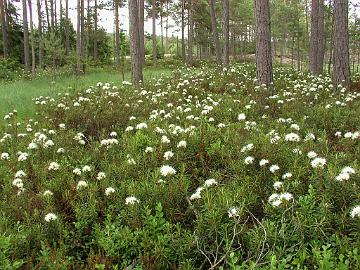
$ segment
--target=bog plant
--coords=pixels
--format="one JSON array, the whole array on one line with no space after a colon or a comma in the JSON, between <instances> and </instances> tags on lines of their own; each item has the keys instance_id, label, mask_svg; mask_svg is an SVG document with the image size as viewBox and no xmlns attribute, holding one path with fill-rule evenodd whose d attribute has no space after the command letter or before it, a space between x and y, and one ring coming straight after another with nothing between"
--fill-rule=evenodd
<instances>
[{"instance_id":1,"label":"bog plant","mask_svg":"<svg viewBox=\"0 0 360 270\"><path fill-rule=\"evenodd\" d=\"M0 228L5 245L4 260L5 264L32 268L123 269L128 266L139 269L356 269L360 267L359 242L360 216L359 169L360 109L359 94L331 84L330 77L316 77L282 68L275 69L274 93L262 86L256 86L255 68L244 63L222 71L205 65L198 69L185 68L178 70L171 76L152 80L138 90L125 81L121 86L103 82L73 94L63 93L56 98L40 97L35 100L38 107L37 117L19 123L15 110L6 115L0 146L1 211L3 219Z\"/></svg>"}]
</instances>

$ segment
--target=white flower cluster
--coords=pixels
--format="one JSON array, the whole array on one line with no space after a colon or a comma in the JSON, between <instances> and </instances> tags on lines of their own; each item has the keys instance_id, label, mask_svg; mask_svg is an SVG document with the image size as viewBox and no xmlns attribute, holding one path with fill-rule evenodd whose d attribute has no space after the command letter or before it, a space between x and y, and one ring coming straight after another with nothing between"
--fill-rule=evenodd
<instances>
[{"instance_id":1,"label":"white flower cluster","mask_svg":"<svg viewBox=\"0 0 360 270\"><path fill-rule=\"evenodd\" d=\"M215 179L211 178L212 179L207 179L202 187L198 187L195 192L196 193L194 193L190 196L190 200L200 199L201 197L201 192L206 188L210 187L214 185L217 185L218 183Z\"/></svg>"}]
</instances>

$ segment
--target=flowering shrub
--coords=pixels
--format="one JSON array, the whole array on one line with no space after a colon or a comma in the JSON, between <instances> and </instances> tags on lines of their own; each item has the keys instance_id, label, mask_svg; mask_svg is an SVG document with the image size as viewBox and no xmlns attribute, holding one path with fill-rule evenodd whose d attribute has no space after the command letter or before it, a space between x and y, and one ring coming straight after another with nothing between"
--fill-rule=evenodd
<instances>
[{"instance_id":1,"label":"flowering shrub","mask_svg":"<svg viewBox=\"0 0 360 270\"><path fill-rule=\"evenodd\" d=\"M289 265L301 269L332 267L359 269L360 191L359 184L360 94L340 88L336 92L329 77L316 78L304 73L297 73L281 68L275 69L274 96L267 88L256 86L254 66L249 65L235 65L219 74L218 70L207 66L197 69L184 68L175 72L173 76L152 80L137 90L128 82L118 86L107 83L101 83L73 94L61 93L57 99L41 97L35 99L38 109L37 118L18 123L16 110L5 115L0 145L1 234L12 243L7 246L6 257L8 264L20 262L27 268L38 268L121 269L130 266L140 269L216 269L288 269Z\"/></svg>"}]
</instances>

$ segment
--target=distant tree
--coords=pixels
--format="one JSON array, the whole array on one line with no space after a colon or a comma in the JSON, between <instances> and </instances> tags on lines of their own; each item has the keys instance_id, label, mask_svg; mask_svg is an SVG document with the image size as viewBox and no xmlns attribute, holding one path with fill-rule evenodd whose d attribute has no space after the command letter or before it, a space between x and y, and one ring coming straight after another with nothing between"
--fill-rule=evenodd
<instances>
[{"instance_id":1,"label":"distant tree","mask_svg":"<svg viewBox=\"0 0 360 270\"><path fill-rule=\"evenodd\" d=\"M94 5L94 31L93 48L93 52L95 64L97 62L98 58L98 23L98 4L97 0L95 0ZM67 1L69 0L65 0Z\"/></svg>"},{"instance_id":2,"label":"distant tree","mask_svg":"<svg viewBox=\"0 0 360 270\"><path fill-rule=\"evenodd\" d=\"M213 40L215 47L216 59L218 66L221 66L222 64L221 53L221 49L220 42L217 29L217 24L215 10L215 0L209 0L210 13L211 23L212 32Z\"/></svg>"},{"instance_id":3,"label":"distant tree","mask_svg":"<svg viewBox=\"0 0 360 270\"><path fill-rule=\"evenodd\" d=\"M32 8L32 4L31 0L28 0L29 11L30 21L30 38L31 44L32 60L31 71L33 79L35 76L36 61L35 52L35 43L34 30L33 23Z\"/></svg>"},{"instance_id":4,"label":"distant tree","mask_svg":"<svg viewBox=\"0 0 360 270\"><path fill-rule=\"evenodd\" d=\"M336 87L340 84L345 87L350 87L351 82L350 75L349 35L348 22L348 0L335 0L334 3L334 60L334 82Z\"/></svg>"},{"instance_id":5,"label":"distant tree","mask_svg":"<svg viewBox=\"0 0 360 270\"><path fill-rule=\"evenodd\" d=\"M187 59L188 65L193 65L193 49L194 43L193 45L194 37L194 14L193 5L194 0L189 0L189 26L188 45L188 55Z\"/></svg>"},{"instance_id":6,"label":"distant tree","mask_svg":"<svg viewBox=\"0 0 360 270\"><path fill-rule=\"evenodd\" d=\"M83 0L77 0L77 34L76 49L77 59L76 72L78 75L82 72L81 68L82 48L82 44L81 25L81 1Z\"/></svg>"},{"instance_id":7,"label":"distant tree","mask_svg":"<svg viewBox=\"0 0 360 270\"><path fill-rule=\"evenodd\" d=\"M128 0L129 20L130 40L131 60L132 80L134 85L138 85L143 80L142 67L142 62L140 48L139 22L139 9L137 0Z\"/></svg>"},{"instance_id":8,"label":"distant tree","mask_svg":"<svg viewBox=\"0 0 360 270\"><path fill-rule=\"evenodd\" d=\"M69 7L68 0L66 0L65 5L65 44L66 54L68 55L70 52L70 42L69 25Z\"/></svg>"},{"instance_id":9,"label":"distant tree","mask_svg":"<svg viewBox=\"0 0 360 270\"><path fill-rule=\"evenodd\" d=\"M29 52L29 36L28 29L27 10L27 5L26 0L22 0L23 14L23 33L24 51L24 56L25 70L26 72L30 72L30 62L29 57L30 59Z\"/></svg>"},{"instance_id":10,"label":"distant tree","mask_svg":"<svg viewBox=\"0 0 360 270\"><path fill-rule=\"evenodd\" d=\"M8 33L6 18L6 12L4 2L4 0L0 0L0 19L2 31L3 47L3 52L4 58L7 58L8 56L8 38L7 31Z\"/></svg>"},{"instance_id":11,"label":"distant tree","mask_svg":"<svg viewBox=\"0 0 360 270\"><path fill-rule=\"evenodd\" d=\"M42 15L42 11L41 0L37 0L37 4L38 20L38 37L39 55L39 66L42 70L44 67L44 53L43 34L43 30Z\"/></svg>"},{"instance_id":12,"label":"distant tree","mask_svg":"<svg viewBox=\"0 0 360 270\"><path fill-rule=\"evenodd\" d=\"M140 51L140 57L142 66L143 65L145 65L145 50L144 25L144 0L138 0L138 7L139 15L138 13L139 27L138 29L139 33Z\"/></svg>"},{"instance_id":13,"label":"distant tree","mask_svg":"<svg viewBox=\"0 0 360 270\"><path fill-rule=\"evenodd\" d=\"M223 0L223 34L224 40L223 65L226 68L228 68L229 64L229 0Z\"/></svg>"},{"instance_id":14,"label":"distant tree","mask_svg":"<svg viewBox=\"0 0 360 270\"><path fill-rule=\"evenodd\" d=\"M261 85L263 84L269 87L273 80L272 62L271 45L271 38L270 15L270 11L269 0L255 0L256 30L256 62L257 76L258 84Z\"/></svg>"},{"instance_id":15,"label":"distant tree","mask_svg":"<svg viewBox=\"0 0 360 270\"><path fill-rule=\"evenodd\" d=\"M120 37L119 18L119 12L120 4L119 0L115 0L114 3L114 11L115 21L114 19L115 27L115 46L114 50L115 58L115 67L118 69L120 66Z\"/></svg>"},{"instance_id":16,"label":"distant tree","mask_svg":"<svg viewBox=\"0 0 360 270\"><path fill-rule=\"evenodd\" d=\"M157 45L156 28L156 15L157 13L156 0L153 0L151 1L152 5L152 55L153 65L155 66L157 63Z\"/></svg>"}]
</instances>

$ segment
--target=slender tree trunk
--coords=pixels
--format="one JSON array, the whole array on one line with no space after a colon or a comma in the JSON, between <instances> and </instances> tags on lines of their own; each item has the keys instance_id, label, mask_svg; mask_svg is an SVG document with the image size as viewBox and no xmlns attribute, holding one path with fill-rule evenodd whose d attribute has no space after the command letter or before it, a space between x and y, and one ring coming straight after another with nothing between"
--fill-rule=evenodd
<instances>
[{"instance_id":1,"label":"slender tree trunk","mask_svg":"<svg viewBox=\"0 0 360 270\"><path fill-rule=\"evenodd\" d=\"M130 43L131 56L131 60L132 80L134 85L138 85L143 80L142 69L142 62L140 49L139 20L139 8L137 0L128 0L129 20Z\"/></svg>"},{"instance_id":2,"label":"slender tree trunk","mask_svg":"<svg viewBox=\"0 0 360 270\"><path fill-rule=\"evenodd\" d=\"M209 0L210 12L211 21L212 29L213 43L214 41L216 57L217 65L220 66L222 65L221 55L221 51L220 42L218 35L216 18L215 11L215 0Z\"/></svg>"},{"instance_id":3,"label":"slender tree trunk","mask_svg":"<svg viewBox=\"0 0 360 270\"><path fill-rule=\"evenodd\" d=\"M168 4L168 0L166 0L166 16L165 31L165 53L169 52L168 51L168 31L169 25L168 23L169 19L169 15L168 11L169 13Z\"/></svg>"},{"instance_id":4,"label":"slender tree trunk","mask_svg":"<svg viewBox=\"0 0 360 270\"><path fill-rule=\"evenodd\" d=\"M325 50L325 46L324 21L324 0L312 0L311 19L311 25L310 48L309 58L310 62L310 70L312 74L317 75L322 75Z\"/></svg>"},{"instance_id":5,"label":"slender tree trunk","mask_svg":"<svg viewBox=\"0 0 360 270\"><path fill-rule=\"evenodd\" d=\"M145 47L144 28L144 0L138 0L138 6L139 16L138 20L139 26L139 31L140 49L140 53L141 65L144 66L145 66Z\"/></svg>"},{"instance_id":6,"label":"slender tree trunk","mask_svg":"<svg viewBox=\"0 0 360 270\"><path fill-rule=\"evenodd\" d=\"M187 57L188 63L189 65L193 65L193 45L194 33L193 35L194 29L193 10L193 1L195 0L189 0L189 25L188 44L188 59Z\"/></svg>"},{"instance_id":7,"label":"slender tree trunk","mask_svg":"<svg viewBox=\"0 0 360 270\"><path fill-rule=\"evenodd\" d=\"M120 65L120 39L119 20L119 0L115 0L115 4L114 8L115 14L115 63L116 69L119 69Z\"/></svg>"},{"instance_id":8,"label":"slender tree trunk","mask_svg":"<svg viewBox=\"0 0 360 270\"><path fill-rule=\"evenodd\" d=\"M82 72L85 73L86 69L86 63L87 59L85 58L86 56L86 40L85 21L85 0L81 0L81 43L82 49L81 47L82 52L81 54L83 63L82 64Z\"/></svg>"},{"instance_id":9,"label":"slender tree trunk","mask_svg":"<svg viewBox=\"0 0 360 270\"><path fill-rule=\"evenodd\" d=\"M28 0L29 11L30 25L30 39L31 43L32 61L31 70L32 74L32 78L35 78L36 59L35 54L35 44L34 33L33 22L32 9L32 5L31 0Z\"/></svg>"},{"instance_id":10,"label":"slender tree trunk","mask_svg":"<svg viewBox=\"0 0 360 270\"><path fill-rule=\"evenodd\" d=\"M185 0L180 0L182 1L181 14L181 36L182 54L182 59L184 63L186 59L185 36Z\"/></svg>"},{"instance_id":11,"label":"slender tree trunk","mask_svg":"<svg viewBox=\"0 0 360 270\"><path fill-rule=\"evenodd\" d=\"M7 29L6 24L7 26L6 19L6 12L4 2L4 0L0 0L0 16L2 29L3 47L3 52L4 58L7 58L8 56L8 40Z\"/></svg>"},{"instance_id":12,"label":"slender tree trunk","mask_svg":"<svg viewBox=\"0 0 360 270\"><path fill-rule=\"evenodd\" d=\"M223 64L224 68L228 68L229 66L229 0L223 0L223 4L224 12L223 10L224 16L224 23L223 31L224 41L224 57Z\"/></svg>"},{"instance_id":13,"label":"slender tree trunk","mask_svg":"<svg viewBox=\"0 0 360 270\"><path fill-rule=\"evenodd\" d=\"M271 86L273 78L272 66L271 45L271 38L270 15L270 9L269 0L255 0L256 29L256 61L257 77L257 81L259 85L266 85L267 87Z\"/></svg>"},{"instance_id":14,"label":"slender tree trunk","mask_svg":"<svg viewBox=\"0 0 360 270\"><path fill-rule=\"evenodd\" d=\"M26 0L22 0L23 10L23 32L24 50L24 56L25 70L26 72L30 72L30 68L29 45L29 35L28 30L27 11L27 7Z\"/></svg>"},{"instance_id":15,"label":"slender tree trunk","mask_svg":"<svg viewBox=\"0 0 360 270\"><path fill-rule=\"evenodd\" d=\"M85 53L85 59L88 59L89 57L89 47L90 43L91 25L91 13L90 0L87 0L87 11L86 26L86 30L85 35L86 33Z\"/></svg>"},{"instance_id":16,"label":"slender tree trunk","mask_svg":"<svg viewBox=\"0 0 360 270\"><path fill-rule=\"evenodd\" d=\"M54 4L54 23L55 31L58 31L58 27L57 12L57 0L53 0Z\"/></svg>"},{"instance_id":17,"label":"slender tree trunk","mask_svg":"<svg viewBox=\"0 0 360 270\"><path fill-rule=\"evenodd\" d=\"M161 45L163 52L164 50L164 42L163 27L163 3L164 2L160 1L160 6L161 4L160 11L160 18L161 34Z\"/></svg>"},{"instance_id":18,"label":"slender tree trunk","mask_svg":"<svg viewBox=\"0 0 360 270\"><path fill-rule=\"evenodd\" d=\"M37 0L38 21L38 31L39 53L39 66L42 70L44 67L44 53L43 34L43 30L42 19L41 0Z\"/></svg>"},{"instance_id":19,"label":"slender tree trunk","mask_svg":"<svg viewBox=\"0 0 360 270\"><path fill-rule=\"evenodd\" d=\"M76 44L77 60L77 70L76 68L77 75L80 75L81 73L81 60L82 54L81 35L81 1L83 0L77 0L77 40Z\"/></svg>"},{"instance_id":20,"label":"slender tree trunk","mask_svg":"<svg viewBox=\"0 0 360 270\"><path fill-rule=\"evenodd\" d=\"M351 83L350 75L349 50L349 42L348 19L348 0L339 0L334 2L334 39L334 83L336 87L341 84L343 86L349 88Z\"/></svg>"},{"instance_id":21,"label":"slender tree trunk","mask_svg":"<svg viewBox=\"0 0 360 270\"><path fill-rule=\"evenodd\" d=\"M153 65L156 66L157 62L157 48L156 31L156 0L152 0L152 32L153 30L152 37L152 53Z\"/></svg>"},{"instance_id":22,"label":"slender tree trunk","mask_svg":"<svg viewBox=\"0 0 360 270\"><path fill-rule=\"evenodd\" d=\"M66 0L65 6L66 4L65 11L65 42L66 54L68 55L70 52L70 43L69 26L69 13L68 15L69 8L68 1L70 0Z\"/></svg>"},{"instance_id":23,"label":"slender tree trunk","mask_svg":"<svg viewBox=\"0 0 360 270\"><path fill-rule=\"evenodd\" d=\"M94 52L93 51L94 57L95 64L97 62L98 58L98 7L97 0L95 0L94 7L94 42L93 46Z\"/></svg>"},{"instance_id":24,"label":"slender tree trunk","mask_svg":"<svg viewBox=\"0 0 360 270\"><path fill-rule=\"evenodd\" d=\"M54 18L54 3L53 1L55 0L50 0L50 7L51 23L51 30L54 31L54 23L55 25Z\"/></svg>"},{"instance_id":25,"label":"slender tree trunk","mask_svg":"<svg viewBox=\"0 0 360 270\"><path fill-rule=\"evenodd\" d=\"M52 29L50 23L49 11L48 2L49 1L45 0L45 9L47 21L47 29L48 31L52 31Z\"/></svg>"},{"instance_id":26,"label":"slender tree trunk","mask_svg":"<svg viewBox=\"0 0 360 270\"><path fill-rule=\"evenodd\" d=\"M329 0L329 10L330 8L328 20L331 21L330 39L329 46L329 53L328 66L327 71L329 75L331 71L332 60L333 56L333 49L334 25L334 16L332 2L333 1Z\"/></svg>"}]
</instances>

